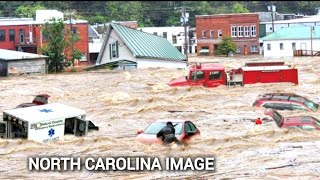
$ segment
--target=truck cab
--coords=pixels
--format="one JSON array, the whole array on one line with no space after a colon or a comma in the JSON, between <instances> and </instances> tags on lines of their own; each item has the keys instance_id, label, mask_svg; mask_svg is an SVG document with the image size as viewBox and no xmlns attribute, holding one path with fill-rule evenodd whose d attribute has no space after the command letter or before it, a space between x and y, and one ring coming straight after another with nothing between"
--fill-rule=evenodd
<instances>
[{"instance_id":1,"label":"truck cab","mask_svg":"<svg viewBox=\"0 0 320 180\"><path fill-rule=\"evenodd\" d=\"M227 75L225 71L225 69L222 65L213 63L207 64L203 64L197 63L197 64L190 66L188 71L188 75L182 78L172 80L169 84L171 86L197 86L212 87L216 87L220 85L226 85L227 79Z\"/></svg>"}]
</instances>

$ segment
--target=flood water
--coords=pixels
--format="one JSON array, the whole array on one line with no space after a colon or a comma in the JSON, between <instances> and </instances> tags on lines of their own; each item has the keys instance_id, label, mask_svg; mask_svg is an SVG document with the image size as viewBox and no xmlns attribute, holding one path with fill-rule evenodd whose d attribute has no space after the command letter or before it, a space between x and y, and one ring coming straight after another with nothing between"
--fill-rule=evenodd
<instances>
[{"instance_id":1,"label":"flood water","mask_svg":"<svg viewBox=\"0 0 320 180\"><path fill-rule=\"evenodd\" d=\"M50 178L59 179L91 179L95 178L122 179L192 179L196 178L211 179L235 178L242 179L252 178L257 179L314 179L320 177L320 131L305 131L297 129L279 129L274 122L265 122L261 125L255 125L251 120L258 117L265 118L264 109L258 109L251 106L257 95L270 92L290 92L305 96L313 100L320 97L320 57L282 58L269 59L260 57L250 56L245 58L237 57L192 57L190 61L198 61L217 62L223 64L227 70L243 66L245 62L266 61L283 61L299 69L299 86L288 83L260 84L231 87L222 86L215 88L193 87L170 87L166 84L171 80L185 75L186 70L164 69L137 69L125 71L98 70L87 72L21 76L0 78L0 114L3 110L14 108L20 103L31 102L36 94L45 93L50 95L49 103L57 102L86 110L88 119L92 120L101 129L90 133L85 137L78 137L67 135L64 140L45 144L21 139L0 139L0 177L12 179L46 179ZM61 172L48 172L28 171L27 158L35 156L64 156L83 157L98 156L102 157L117 156L144 156L165 157L169 156L190 157L199 157L214 156L216 160L216 168L215 172L201 171L171 172L167 171L119 172L71 171ZM159 119L184 119L192 121L201 130L201 136L192 141L186 148L168 148L157 145L152 146L140 144L135 139L137 130L143 129L150 123ZM307 112L293 112L281 111L284 116L307 114L320 118L320 114ZM190 111L173 113L167 112L173 110Z\"/></svg>"}]
</instances>

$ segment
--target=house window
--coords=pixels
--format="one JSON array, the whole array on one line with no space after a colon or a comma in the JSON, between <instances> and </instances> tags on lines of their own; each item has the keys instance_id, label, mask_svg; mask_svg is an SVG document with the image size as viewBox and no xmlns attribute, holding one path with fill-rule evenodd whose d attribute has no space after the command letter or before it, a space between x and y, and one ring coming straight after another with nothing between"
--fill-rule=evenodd
<instances>
[{"instance_id":1,"label":"house window","mask_svg":"<svg viewBox=\"0 0 320 180\"><path fill-rule=\"evenodd\" d=\"M296 43L292 43L292 50L296 50Z\"/></svg>"},{"instance_id":2,"label":"house window","mask_svg":"<svg viewBox=\"0 0 320 180\"><path fill-rule=\"evenodd\" d=\"M222 37L222 30L218 30L218 37Z\"/></svg>"},{"instance_id":3,"label":"house window","mask_svg":"<svg viewBox=\"0 0 320 180\"><path fill-rule=\"evenodd\" d=\"M157 35L157 32L153 32L154 35Z\"/></svg>"},{"instance_id":4,"label":"house window","mask_svg":"<svg viewBox=\"0 0 320 180\"><path fill-rule=\"evenodd\" d=\"M256 46L251 46L251 52L258 52L258 47Z\"/></svg>"},{"instance_id":5,"label":"house window","mask_svg":"<svg viewBox=\"0 0 320 180\"><path fill-rule=\"evenodd\" d=\"M236 53L241 53L241 47L239 45L236 51Z\"/></svg>"},{"instance_id":6,"label":"house window","mask_svg":"<svg viewBox=\"0 0 320 180\"><path fill-rule=\"evenodd\" d=\"M206 30L203 30L202 33L202 37L205 38L206 38Z\"/></svg>"},{"instance_id":7,"label":"house window","mask_svg":"<svg viewBox=\"0 0 320 180\"><path fill-rule=\"evenodd\" d=\"M163 32L163 38L167 38L167 32Z\"/></svg>"},{"instance_id":8,"label":"house window","mask_svg":"<svg viewBox=\"0 0 320 180\"><path fill-rule=\"evenodd\" d=\"M236 26L232 26L231 29L232 33L232 37L236 37L237 35L237 31Z\"/></svg>"},{"instance_id":9,"label":"house window","mask_svg":"<svg viewBox=\"0 0 320 180\"><path fill-rule=\"evenodd\" d=\"M14 41L15 39L15 30L14 29L10 29L9 32L9 41Z\"/></svg>"},{"instance_id":10,"label":"house window","mask_svg":"<svg viewBox=\"0 0 320 180\"><path fill-rule=\"evenodd\" d=\"M243 37L243 27L242 26L238 26L238 37Z\"/></svg>"},{"instance_id":11,"label":"house window","mask_svg":"<svg viewBox=\"0 0 320 180\"><path fill-rule=\"evenodd\" d=\"M271 50L271 44L267 44L267 50Z\"/></svg>"},{"instance_id":12,"label":"house window","mask_svg":"<svg viewBox=\"0 0 320 180\"><path fill-rule=\"evenodd\" d=\"M110 52L110 59L117 58L119 57L119 42L117 41L111 44L109 44Z\"/></svg>"},{"instance_id":13,"label":"house window","mask_svg":"<svg viewBox=\"0 0 320 180\"><path fill-rule=\"evenodd\" d=\"M249 37L250 36L249 27L250 26L245 26L244 29L244 35L245 37Z\"/></svg>"},{"instance_id":14,"label":"house window","mask_svg":"<svg viewBox=\"0 0 320 180\"><path fill-rule=\"evenodd\" d=\"M177 44L177 37L178 36L174 35L173 34L172 39L173 44Z\"/></svg>"},{"instance_id":15,"label":"house window","mask_svg":"<svg viewBox=\"0 0 320 180\"><path fill-rule=\"evenodd\" d=\"M212 30L210 30L210 38L214 38L214 31Z\"/></svg>"},{"instance_id":16,"label":"house window","mask_svg":"<svg viewBox=\"0 0 320 180\"><path fill-rule=\"evenodd\" d=\"M0 30L0 41L5 41L5 30Z\"/></svg>"},{"instance_id":17,"label":"house window","mask_svg":"<svg viewBox=\"0 0 320 180\"><path fill-rule=\"evenodd\" d=\"M283 43L280 43L280 50L284 50L284 48Z\"/></svg>"},{"instance_id":18,"label":"house window","mask_svg":"<svg viewBox=\"0 0 320 180\"><path fill-rule=\"evenodd\" d=\"M19 35L20 39L19 39L21 44L24 44L25 40L24 42L25 34L25 30L24 29L20 29L20 31Z\"/></svg>"},{"instance_id":19,"label":"house window","mask_svg":"<svg viewBox=\"0 0 320 180\"><path fill-rule=\"evenodd\" d=\"M252 26L251 27L251 35L252 37L256 37L256 26L254 25Z\"/></svg>"},{"instance_id":20,"label":"house window","mask_svg":"<svg viewBox=\"0 0 320 180\"><path fill-rule=\"evenodd\" d=\"M77 28L76 27L72 27L71 29L72 35L76 35L77 33Z\"/></svg>"}]
</instances>

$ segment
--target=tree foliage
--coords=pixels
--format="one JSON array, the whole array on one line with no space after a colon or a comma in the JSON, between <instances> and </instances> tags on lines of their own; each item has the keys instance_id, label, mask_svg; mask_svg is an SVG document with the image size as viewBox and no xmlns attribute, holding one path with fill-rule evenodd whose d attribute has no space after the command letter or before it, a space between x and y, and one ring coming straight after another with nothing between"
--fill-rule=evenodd
<instances>
[{"instance_id":1,"label":"tree foliage","mask_svg":"<svg viewBox=\"0 0 320 180\"><path fill-rule=\"evenodd\" d=\"M251 12L249 10L245 8L242 4L238 3L237 3L233 4L233 5L232 9L233 13L246 13Z\"/></svg>"},{"instance_id":2,"label":"tree foliage","mask_svg":"<svg viewBox=\"0 0 320 180\"><path fill-rule=\"evenodd\" d=\"M36 12L36 10L41 10L46 9L41 3L37 3L34 5L20 5L14 12L14 14L18 17L30 17L35 18Z\"/></svg>"},{"instance_id":3,"label":"tree foliage","mask_svg":"<svg viewBox=\"0 0 320 180\"><path fill-rule=\"evenodd\" d=\"M237 48L237 45L233 42L231 37L223 37L222 41L223 42L219 43L218 48L216 51L216 54L219 55L228 55L230 52L235 53Z\"/></svg>"},{"instance_id":4,"label":"tree foliage","mask_svg":"<svg viewBox=\"0 0 320 180\"><path fill-rule=\"evenodd\" d=\"M79 50L74 48L74 44L80 39L78 35L73 35L69 28L66 28L63 19L56 19L54 18L44 24L43 31L42 30L43 35L47 41L41 49L42 54L49 56L48 61L48 70L51 74L51 72L59 72L63 71L65 66L70 66L74 59L80 59L82 55Z\"/></svg>"}]
</instances>

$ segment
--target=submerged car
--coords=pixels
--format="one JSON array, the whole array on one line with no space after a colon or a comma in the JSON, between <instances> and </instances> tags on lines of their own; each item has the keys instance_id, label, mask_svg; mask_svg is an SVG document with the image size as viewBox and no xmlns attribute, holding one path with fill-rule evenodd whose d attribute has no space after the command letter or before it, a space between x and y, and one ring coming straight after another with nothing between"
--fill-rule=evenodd
<instances>
[{"instance_id":1,"label":"submerged car","mask_svg":"<svg viewBox=\"0 0 320 180\"><path fill-rule=\"evenodd\" d=\"M297 110L314 111L318 111L319 107L320 106L316 103L306 98L296 94L292 93L268 93L263 95L259 95L256 100L253 104L253 106L258 107L263 107L278 110Z\"/></svg>"},{"instance_id":2,"label":"submerged car","mask_svg":"<svg viewBox=\"0 0 320 180\"><path fill-rule=\"evenodd\" d=\"M271 116L279 128L299 128L307 130L312 130L317 129L315 130L320 130L320 120L312 116L301 116L287 117L283 117L280 113L275 110L271 109L266 109L265 111L265 115L267 115Z\"/></svg>"},{"instance_id":3,"label":"submerged car","mask_svg":"<svg viewBox=\"0 0 320 180\"><path fill-rule=\"evenodd\" d=\"M185 144L192 138L195 136L200 135L200 131L198 129L191 121L181 120L158 120L149 125L144 131L140 130L137 133L137 138L138 142L145 144L162 144L162 141L158 138L156 136L159 131L164 127L165 127L167 122L170 121L173 123L175 130L175 134L178 140Z\"/></svg>"}]
</instances>

